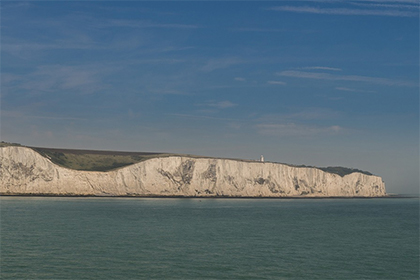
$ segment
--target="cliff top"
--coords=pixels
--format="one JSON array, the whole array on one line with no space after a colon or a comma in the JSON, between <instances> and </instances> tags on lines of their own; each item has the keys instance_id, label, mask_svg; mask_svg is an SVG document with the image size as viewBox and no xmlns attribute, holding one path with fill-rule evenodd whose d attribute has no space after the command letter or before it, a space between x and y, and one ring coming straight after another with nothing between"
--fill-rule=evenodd
<instances>
[{"instance_id":1,"label":"cliff top","mask_svg":"<svg viewBox=\"0 0 420 280\"><path fill-rule=\"evenodd\" d=\"M93 171L108 171L126 166L157 157L162 157L177 156L197 158L213 158L202 156L181 154L169 153L141 152L108 151L94 150L67 149L49 148L24 146L17 143L10 143L2 141L0 143L0 147L15 146L19 146L32 149L41 155L47 158L57 165L67 168L76 170ZM282 163L289 166L307 168L317 168L323 171L344 176L355 172L359 172L368 175L372 175L372 173L353 168L339 167L320 167L301 165L294 165ZM256 162L251 160L237 159L229 159L234 160L248 162Z\"/></svg>"}]
</instances>

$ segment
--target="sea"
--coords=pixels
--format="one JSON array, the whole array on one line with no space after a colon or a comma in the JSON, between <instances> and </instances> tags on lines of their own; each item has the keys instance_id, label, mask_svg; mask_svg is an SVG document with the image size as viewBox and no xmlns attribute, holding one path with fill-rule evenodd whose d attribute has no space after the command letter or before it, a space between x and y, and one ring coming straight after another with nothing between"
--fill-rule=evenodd
<instances>
[{"instance_id":1,"label":"sea","mask_svg":"<svg viewBox=\"0 0 420 280\"><path fill-rule=\"evenodd\" d=\"M419 198L329 199L252 199L146 198L18 197L2 196L0 200L1 220L0 279L419 279Z\"/></svg>"}]
</instances>

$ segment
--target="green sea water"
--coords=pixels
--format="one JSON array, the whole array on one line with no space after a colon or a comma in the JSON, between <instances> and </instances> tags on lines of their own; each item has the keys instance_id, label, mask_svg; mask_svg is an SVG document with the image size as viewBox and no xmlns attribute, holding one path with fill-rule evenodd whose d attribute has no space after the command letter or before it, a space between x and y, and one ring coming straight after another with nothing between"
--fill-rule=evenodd
<instances>
[{"instance_id":1,"label":"green sea water","mask_svg":"<svg viewBox=\"0 0 420 280\"><path fill-rule=\"evenodd\" d=\"M211 199L97 198L9 197L0 197L1 213L1 279L419 279L419 198L349 199Z\"/></svg>"}]
</instances>

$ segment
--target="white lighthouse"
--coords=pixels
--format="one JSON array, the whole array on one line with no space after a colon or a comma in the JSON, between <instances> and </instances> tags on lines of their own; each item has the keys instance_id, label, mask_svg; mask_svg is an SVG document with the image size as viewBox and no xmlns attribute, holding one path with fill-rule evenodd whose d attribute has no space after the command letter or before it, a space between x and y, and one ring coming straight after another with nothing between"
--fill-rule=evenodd
<instances>
[{"instance_id":1,"label":"white lighthouse","mask_svg":"<svg viewBox=\"0 0 420 280\"><path fill-rule=\"evenodd\" d=\"M264 156L262 154L260 157L260 162L264 162Z\"/></svg>"}]
</instances>

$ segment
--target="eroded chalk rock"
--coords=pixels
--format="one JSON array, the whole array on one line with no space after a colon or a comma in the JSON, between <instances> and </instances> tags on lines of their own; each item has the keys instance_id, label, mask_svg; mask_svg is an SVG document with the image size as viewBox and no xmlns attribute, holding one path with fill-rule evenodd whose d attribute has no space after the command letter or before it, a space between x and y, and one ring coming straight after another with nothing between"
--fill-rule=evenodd
<instances>
[{"instance_id":1,"label":"eroded chalk rock","mask_svg":"<svg viewBox=\"0 0 420 280\"><path fill-rule=\"evenodd\" d=\"M295 167L277 163L259 162L250 162L235 160L208 158L197 158L177 156L154 158L119 169L106 172L78 171L65 168L56 165L30 148L14 146L0 148L0 194L23 194L121 196L177 196L200 197L215 196L238 197L273 197L304 196L313 197L346 196L377 197L386 195L384 183L380 177L355 172L342 177L336 174L328 173L316 168L306 167Z\"/></svg>"}]
</instances>

